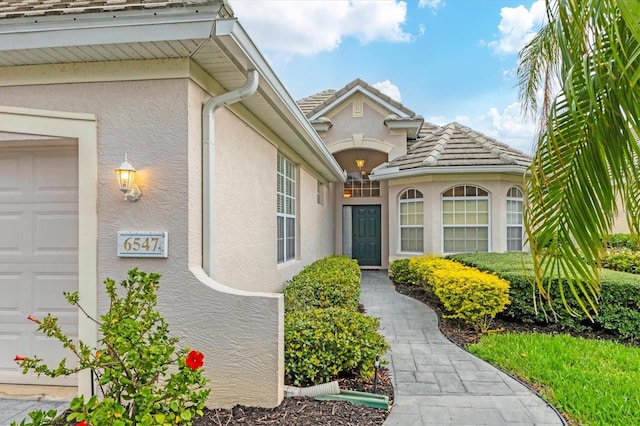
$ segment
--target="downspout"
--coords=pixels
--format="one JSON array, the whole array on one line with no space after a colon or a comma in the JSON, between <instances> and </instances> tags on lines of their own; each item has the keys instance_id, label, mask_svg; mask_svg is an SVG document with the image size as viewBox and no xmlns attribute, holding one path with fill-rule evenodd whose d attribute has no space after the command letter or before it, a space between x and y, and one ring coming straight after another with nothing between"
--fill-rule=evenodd
<instances>
[{"instance_id":1,"label":"downspout","mask_svg":"<svg viewBox=\"0 0 640 426\"><path fill-rule=\"evenodd\" d=\"M213 180L215 173L214 151L215 139L214 115L216 110L221 107L230 105L247 98L255 93L258 87L259 79L257 70L249 70L245 84L241 87L234 90L209 99L203 107L203 114L202 118L203 126L202 130L203 146L203 268L207 275L213 279L214 269L214 202L215 198Z\"/></svg>"}]
</instances>

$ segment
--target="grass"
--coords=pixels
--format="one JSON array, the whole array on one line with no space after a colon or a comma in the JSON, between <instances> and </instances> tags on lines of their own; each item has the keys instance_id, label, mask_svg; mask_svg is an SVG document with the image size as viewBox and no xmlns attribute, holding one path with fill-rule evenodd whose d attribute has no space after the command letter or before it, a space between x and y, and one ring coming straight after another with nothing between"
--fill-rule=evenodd
<instances>
[{"instance_id":1,"label":"grass","mask_svg":"<svg viewBox=\"0 0 640 426\"><path fill-rule=\"evenodd\" d=\"M640 349L609 341L579 338L566 335L551 335L535 333L509 333L484 336L479 343L468 347L469 351L497 366L516 375L540 388L543 396L557 408L582 425L640 425Z\"/></svg>"}]
</instances>

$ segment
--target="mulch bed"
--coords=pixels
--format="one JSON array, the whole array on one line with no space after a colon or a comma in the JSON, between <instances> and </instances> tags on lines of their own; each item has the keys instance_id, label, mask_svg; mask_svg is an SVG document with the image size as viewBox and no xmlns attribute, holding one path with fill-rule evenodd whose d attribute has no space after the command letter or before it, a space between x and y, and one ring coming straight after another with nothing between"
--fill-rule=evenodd
<instances>
[{"instance_id":1,"label":"mulch bed","mask_svg":"<svg viewBox=\"0 0 640 426\"><path fill-rule=\"evenodd\" d=\"M367 426L382 425L389 414L389 410L380 409L357 405L353 405L344 401L317 401L311 398L293 397L295 398L285 398L279 406L274 408L258 408L237 406L229 410L221 409L212 410L206 409L204 415L193 422L193 426L260 425L282 425L311 426L319 425L336 426ZM373 392L373 380L365 380L355 377L339 379L340 389L367 392ZM386 395L392 402L394 390L386 368L380 367L378 375L377 394Z\"/></svg>"}]
</instances>

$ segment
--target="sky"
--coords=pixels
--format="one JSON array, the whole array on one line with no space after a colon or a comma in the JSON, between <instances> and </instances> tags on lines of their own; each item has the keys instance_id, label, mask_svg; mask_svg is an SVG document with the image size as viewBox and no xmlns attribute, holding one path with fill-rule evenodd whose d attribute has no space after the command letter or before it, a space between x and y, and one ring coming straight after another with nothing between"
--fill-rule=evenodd
<instances>
[{"instance_id":1,"label":"sky","mask_svg":"<svg viewBox=\"0 0 640 426\"><path fill-rule=\"evenodd\" d=\"M517 76L518 52L542 26L545 14L544 0L228 0L238 19L294 99L300 99L327 89L338 90L359 77L434 124L441 125L456 121L527 153L532 153L535 146L535 122L522 116L518 99Z\"/></svg>"}]
</instances>

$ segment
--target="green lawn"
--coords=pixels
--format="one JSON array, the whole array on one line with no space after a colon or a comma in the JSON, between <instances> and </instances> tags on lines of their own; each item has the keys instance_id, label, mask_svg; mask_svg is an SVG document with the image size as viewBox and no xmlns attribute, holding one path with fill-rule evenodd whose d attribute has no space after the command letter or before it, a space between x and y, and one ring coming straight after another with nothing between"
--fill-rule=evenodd
<instances>
[{"instance_id":1,"label":"green lawn","mask_svg":"<svg viewBox=\"0 0 640 426\"><path fill-rule=\"evenodd\" d=\"M469 351L506 371L510 372L529 382L540 386L543 396L557 408L582 425L640 425L640 348L628 347L614 342L577 338L565 335L532 334L505 334L484 336L479 343L468 347Z\"/></svg>"}]
</instances>

